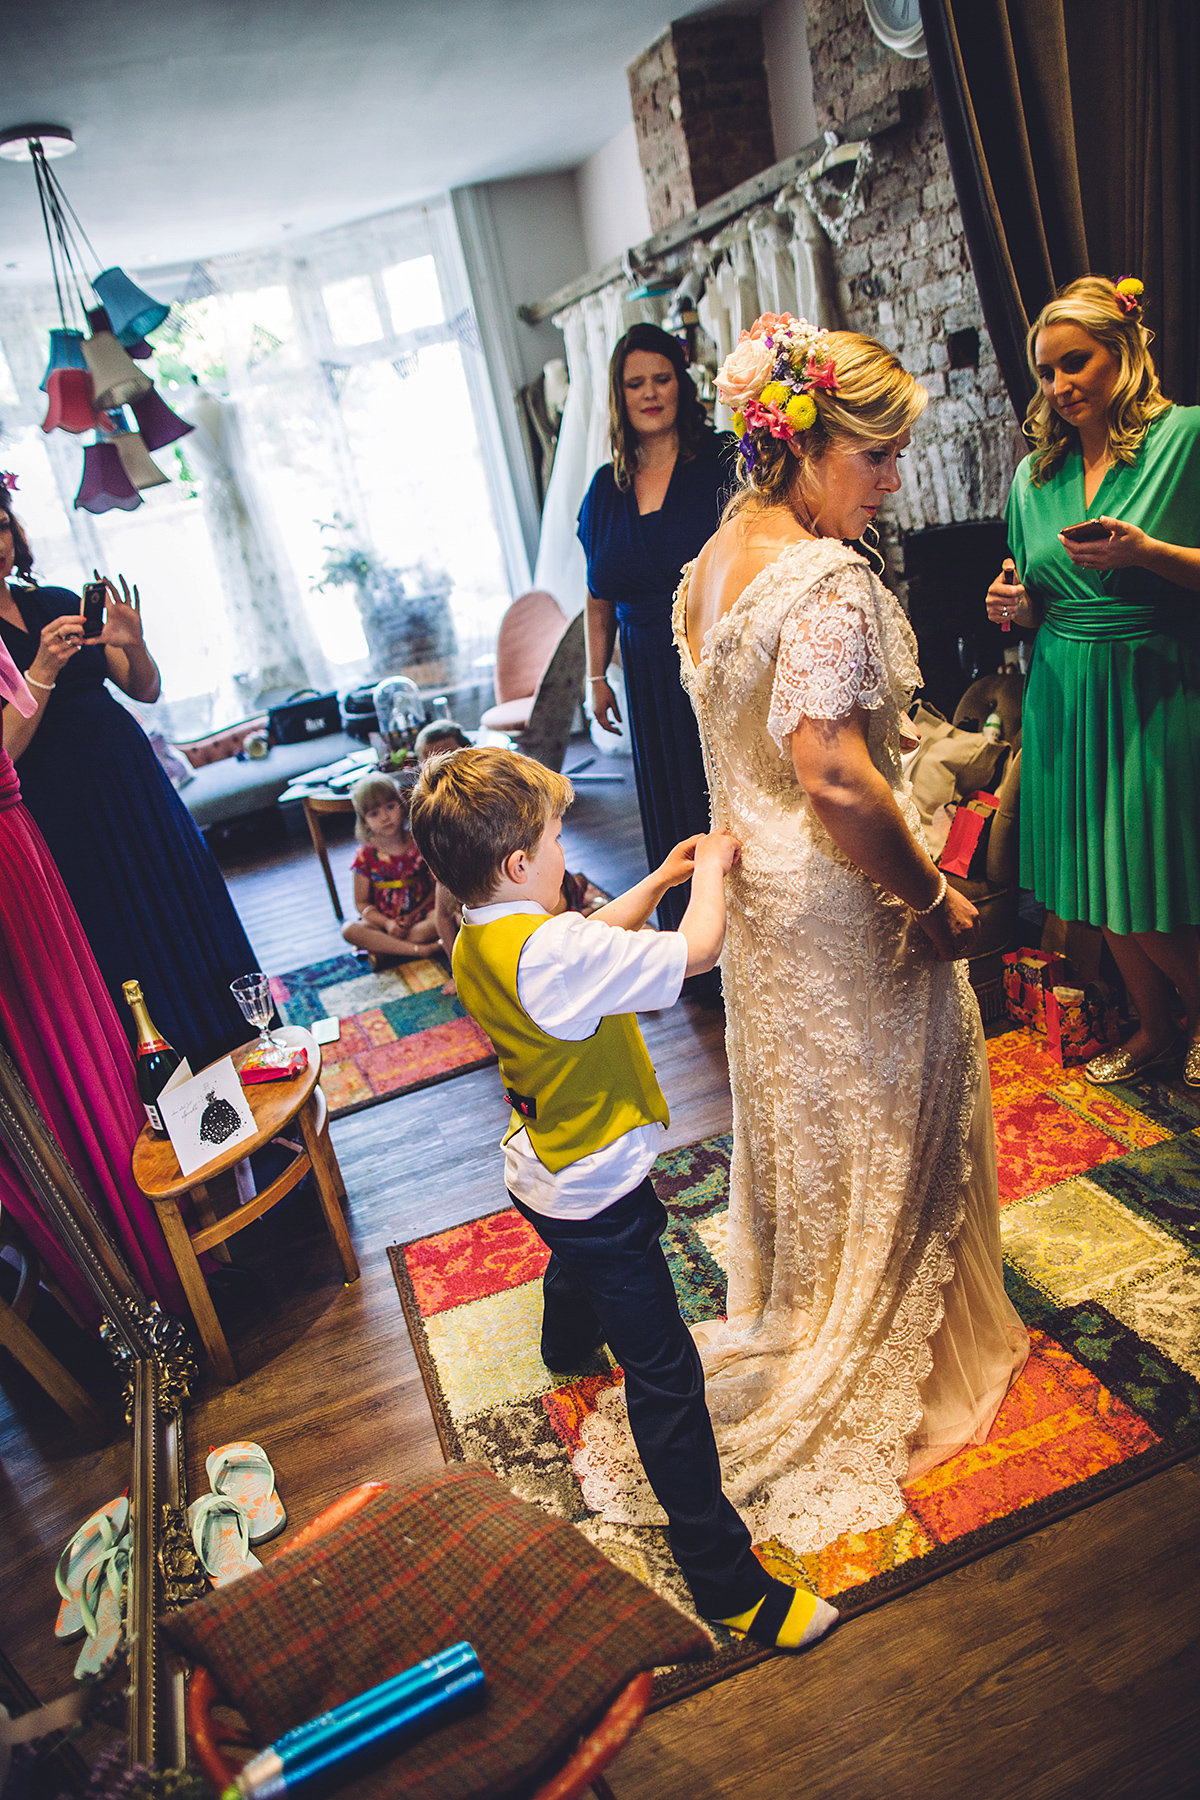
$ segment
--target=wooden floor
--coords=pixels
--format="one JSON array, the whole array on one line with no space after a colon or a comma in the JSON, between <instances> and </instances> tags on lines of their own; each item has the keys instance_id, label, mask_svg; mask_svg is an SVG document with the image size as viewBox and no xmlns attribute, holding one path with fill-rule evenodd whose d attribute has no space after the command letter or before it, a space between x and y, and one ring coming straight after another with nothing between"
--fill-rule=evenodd
<instances>
[{"instance_id":1,"label":"wooden floor","mask_svg":"<svg viewBox=\"0 0 1200 1800\"><path fill-rule=\"evenodd\" d=\"M1200 1464L1192 1460L845 1625L802 1659L776 1659L650 1717L608 1772L617 1800L777 1800L781 1797L1069 1800L1148 1800L1200 1793L1198 1554L1200 1539ZM352 1115L333 1126L363 1279L347 1289L317 1215L284 1207L236 1239L256 1272L228 1278L220 1301L242 1377L230 1390L204 1379L187 1424L192 1492L203 1491L206 1450L232 1437L254 1437L269 1449L292 1524L300 1526L346 1487L371 1476L403 1483L437 1470L443 1462L385 1255L386 1245L487 1213L504 1202L497 1143L505 1115L492 1069ZM72 1431L17 1369L0 1365L0 1569L4 1649L40 1697L68 1688L74 1651L53 1641L55 1558L77 1522L127 1482L127 1448L82 1452ZM221 847L222 864L262 966L274 972L339 953L340 938L308 839L281 833L268 839L232 838ZM686 1004L646 1021L646 1036L672 1108L672 1144L729 1128L730 1108L720 1017ZM565 832L568 862L614 890L645 872L631 782L582 790ZM331 856L347 903L352 844L340 821Z\"/></svg>"}]
</instances>

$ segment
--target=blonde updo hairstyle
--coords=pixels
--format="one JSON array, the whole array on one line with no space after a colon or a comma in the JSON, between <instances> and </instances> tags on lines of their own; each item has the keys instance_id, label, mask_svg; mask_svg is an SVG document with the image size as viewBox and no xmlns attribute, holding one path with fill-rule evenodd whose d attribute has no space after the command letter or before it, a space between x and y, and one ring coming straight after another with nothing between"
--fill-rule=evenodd
<instances>
[{"instance_id":1,"label":"blonde updo hairstyle","mask_svg":"<svg viewBox=\"0 0 1200 1800\"><path fill-rule=\"evenodd\" d=\"M927 405L928 394L891 351L864 334L831 330L820 339L823 351L834 361L837 393L814 388L811 395L817 411L817 422L787 443L764 430L754 431L754 467L748 471L744 457L739 457L738 474L742 484L725 509L726 520L749 506L788 505L794 495L807 505L819 497L818 464L830 448L852 453L894 440L910 429Z\"/></svg>"},{"instance_id":2,"label":"blonde updo hairstyle","mask_svg":"<svg viewBox=\"0 0 1200 1800\"><path fill-rule=\"evenodd\" d=\"M1055 412L1041 389L1036 356L1036 340L1045 328L1057 324L1075 324L1109 351L1118 364L1119 374L1108 407L1109 448L1113 461L1132 464L1150 423L1173 404L1162 393L1149 348L1153 334L1144 326L1140 302L1129 312L1122 306L1113 280L1089 274L1063 287L1041 310L1027 334L1027 359L1039 386L1028 406L1022 430L1033 447L1032 478L1035 485L1043 484L1078 439L1078 431Z\"/></svg>"}]
</instances>

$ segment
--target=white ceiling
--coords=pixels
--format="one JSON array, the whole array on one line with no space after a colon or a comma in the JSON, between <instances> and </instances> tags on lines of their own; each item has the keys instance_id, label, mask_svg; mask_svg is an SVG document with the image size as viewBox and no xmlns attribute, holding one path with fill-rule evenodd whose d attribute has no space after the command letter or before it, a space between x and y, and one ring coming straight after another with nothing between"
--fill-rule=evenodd
<instances>
[{"instance_id":1,"label":"white ceiling","mask_svg":"<svg viewBox=\"0 0 1200 1800\"><path fill-rule=\"evenodd\" d=\"M631 117L625 67L675 17L710 9L711 0L324 0L21 0L9 0L4 19L4 89L0 127L39 121L70 126L79 150L54 166L102 261L140 269L195 260L362 218L457 185L575 166L618 133ZM0 283L49 279L48 261L30 165L0 162Z\"/></svg>"}]
</instances>

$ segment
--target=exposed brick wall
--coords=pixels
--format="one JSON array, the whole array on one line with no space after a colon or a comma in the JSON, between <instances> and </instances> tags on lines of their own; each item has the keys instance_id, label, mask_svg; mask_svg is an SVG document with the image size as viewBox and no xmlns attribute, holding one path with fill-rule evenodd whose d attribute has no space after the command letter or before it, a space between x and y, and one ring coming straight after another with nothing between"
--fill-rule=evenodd
<instances>
[{"instance_id":1,"label":"exposed brick wall","mask_svg":"<svg viewBox=\"0 0 1200 1800\"><path fill-rule=\"evenodd\" d=\"M775 157L761 30L757 17L701 17L675 22L628 69L632 108L652 227L657 232L774 163Z\"/></svg>"},{"instance_id":2,"label":"exposed brick wall","mask_svg":"<svg viewBox=\"0 0 1200 1800\"><path fill-rule=\"evenodd\" d=\"M889 529L889 560L900 575L896 526L909 530L1000 515L1013 470L1026 448L1015 425L983 321L926 62L907 60L886 49L872 33L861 0L808 0L808 34L818 126L837 128L897 91L916 88L911 121L877 140L864 213L851 224L847 244L832 252L846 325L874 336L894 350L932 396L904 465L905 489L896 497ZM978 333L978 367L950 367L971 350L970 332Z\"/></svg>"}]
</instances>

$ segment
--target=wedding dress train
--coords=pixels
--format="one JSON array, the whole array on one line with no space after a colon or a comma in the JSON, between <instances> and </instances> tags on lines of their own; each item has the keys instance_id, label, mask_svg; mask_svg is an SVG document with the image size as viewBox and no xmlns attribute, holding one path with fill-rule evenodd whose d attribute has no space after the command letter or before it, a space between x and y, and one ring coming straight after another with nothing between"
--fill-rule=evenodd
<instances>
[{"instance_id":1,"label":"wedding dress train","mask_svg":"<svg viewBox=\"0 0 1200 1800\"><path fill-rule=\"evenodd\" d=\"M730 922L722 961L734 1123L728 1228L727 1319L696 1327L726 1489L759 1543L776 1534L798 1551L818 1550L845 1531L887 1526L903 1514L901 1485L986 1433L1029 1345L1002 1285L991 1107L979 1013L962 963L940 964L904 906L864 876L835 847L796 780L784 743L801 716L834 719L863 708L870 752L915 835L919 824L899 763L899 718L919 680L913 635L898 604L853 550L831 539L792 546L758 576L708 634L699 666L692 665L685 632L686 574L675 605L675 634L705 745L714 816L742 841L742 859L729 880ZM613 1523L662 1523L628 1434L621 1387L603 1390L574 1462L588 1504Z\"/></svg>"}]
</instances>

